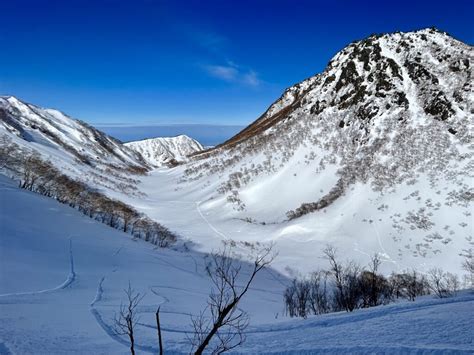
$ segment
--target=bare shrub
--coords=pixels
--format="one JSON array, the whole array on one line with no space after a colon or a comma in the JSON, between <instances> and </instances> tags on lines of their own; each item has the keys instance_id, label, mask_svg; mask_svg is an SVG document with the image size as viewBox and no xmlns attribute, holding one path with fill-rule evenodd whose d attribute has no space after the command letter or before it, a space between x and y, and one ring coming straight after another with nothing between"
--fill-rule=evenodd
<instances>
[{"instance_id":1,"label":"bare shrub","mask_svg":"<svg viewBox=\"0 0 474 355\"><path fill-rule=\"evenodd\" d=\"M227 244L222 251L212 253L207 268L208 275L212 282L213 288L207 302L207 307L199 316L191 318L195 336L191 339L194 354L201 354L211 346L211 353L218 354L234 349L245 341L245 336L244 332L248 325L249 319L248 314L238 307L239 303L248 291L257 274L272 262L275 256L272 251L272 245L258 249L252 250L252 268L249 275L245 278L242 272L242 263L233 258L232 246Z\"/></svg>"},{"instance_id":2,"label":"bare shrub","mask_svg":"<svg viewBox=\"0 0 474 355\"><path fill-rule=\"evenodd\" d=\"M439 268L433 268L428 271L429 285L431 289L437 297L442 298L450 297L455 296L459 289L460 284L459 279L456 275L446 272Z\"/></svg>"},{"instance_id":3,"label":"bare shrub","mask_svg":"<svg viewBox=\"0 0 474 355\"><path fill-rule=\"evenodd\" d=\"M129 337L130 345L130 351L132 355L135 355L135 351L134 347L135 343L135 327L139 320L137 313L137 308L144 296L134 290L129 282L128 288L124 290L127 299L126 304L121 304L119 313L115 315L114 324L114 330L117 335L126 335Z\"/></svg>"}]
</instances>

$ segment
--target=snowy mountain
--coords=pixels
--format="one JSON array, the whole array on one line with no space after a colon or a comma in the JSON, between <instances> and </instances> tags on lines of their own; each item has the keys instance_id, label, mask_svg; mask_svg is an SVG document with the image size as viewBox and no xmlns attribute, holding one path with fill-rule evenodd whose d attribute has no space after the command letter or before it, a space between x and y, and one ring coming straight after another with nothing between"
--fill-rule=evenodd
<instances>
[{"instance_id":1,"label":"snowy mountain","mask_svg":"<svg viewBox=\"0 0 474 355\"><path fill-rule=\"evenodd\" d=\"M129 340L114 329L114 318L124 301L124 290L130 282L141 295L134 348L141 353L158 353L155 311L159 306L166 353L188 353L198 314L209 307L209 297L219 285L206 276L213 261L206 252L220 248L225 239L240 258L257 245L273 241L277 256L270 268L262 269L239 306L251 315L245 343L231 353L285 354L370 353L472 353L472 314L474 295L467 289L450 298L434 299L432 295L419 296L415 302L398 299L390 304L344 312L311 315L306 319L290 319L284 311L283 296L294 277L302 279L310 272L329 269L322 251L329 243L347 265L366 266L371 256L378 252L381 273L418 271L421 275L436 266L463 276L461 255L474 248L472 217L473 183L474 49L433 28L414 32L377 35L353 43L334 56L325 71L289 88L259 119L227 142L207 150L189 137L159 138L124 144L56 110L40 108L11 97L0 97L0 315L0 353L129 353ZM148 243L163 232L163 225L180 237L179 247L167 248ZM16 173L36 187L32 190L8 178ZM239 260L243 276L250 273L253 265ZM36 155L49 164L34 164ZM335 285L332 272L327 292Z\"/></svg>"},{"instance_id":2,"label":"snowy mountain","mask_svg":"<svg viewBox=\"0 0 474 355\"><path fill-rule=\"evenodd\" d=\"M174 137L164 137L148 139L126 143L125 146L139 153L149 165L157 167L172 162L181 162L186 160L187 156L203 150L204 148L199 142L185 135L181 135Z\"/></svg>"},{"instance_id":3,"label":"snowy mountain","mask_svg":"<svg viewBox=\"0 0 474 355\"><path fill-rule=\"evenodd\" d=\"M254 123L220 146L192 154L185 163L173 169L161 166L138 178L130 172L130 166L147 168L139 152L150 165L156 166L189 155L185 148L203 148L184 138L149 140L123 145L90 127L53 110L41 109L10 97L1 99L1 132L23 148L37 151L56 165L62 172L99 189L110 197L120 200L193 242L197 250L208 251L218 247L224 238L245 242L276 241L280 255L274 267L287 274L311 271L322 264L315 258L328 242L338 248L342 254L365 265L373 252L383 255L385 272L415 267L420 271L437 265L453 272L461 273L460 254L474 247L471 210L474 193L472 186L472 136L474 112L473 66L474 54L473 48L433 28L415 32L376 35L349 45L334 56L325 71L290 88Z\"/></svg>"},{"instance_id":4,"label":"snowy mountain","mask_svg":"<svg viewBox=\"0 0 474 355\"><path fill-rule=\"evenodd\" d=\"M12 148L15 154L26 156L31 153L38 154L42 160L50 162L63 173L92 187L108 191L120 191L129 194L141 194L136 190L137 174L142 175L150 168L139 154L125 146L117 140L81 121L70 117L59 111L52 109L45 109L22 101L12 96L0 97L0 146L5 152Z\"/></svg>"},{"instance_id":5,"label":"snowy mountain","mask_svg":"<svg viewBox=\"0 0 474 355\"><path fill-rule=\"evenodd\" d=\"M317 249L329 241L338 245L349 254L363 255L379 250L397 267L443 260L452 267L463 249L474 247L472 236L471 204L474 196L472 185L472 135L474 112L473 66L474 62L473 48L436 29L425 29L416 32L375 35L351 44L336 54L323 72L289 88L259 119L234 137L214 149L197 154L186 167L180 180L182 189L194 191L198 185L205 191L198 198L203 201L201 210L216 214L215 220L243 220L259 229L258 225L271 225L262 234L288 246L296 240Z\"/></svg>"},{"instance_id":6,"label":"snowy mountain","mask_svg":"<svg viewBox=\"0 0 474 355\"><path fill-rule=\"evenodd\" d=\"M125 147L118 141L83 122L72 118L59 111L52 109L44 109L28 103L23 102L12 96L0 97L0 131L6 132L19 138L31 146L46 150L56 149L73 157L82 163L92 166L98 163L113 164L123 167L138 167L143 168L145 164L140 155Z\"/></svg>"}]
</instances>

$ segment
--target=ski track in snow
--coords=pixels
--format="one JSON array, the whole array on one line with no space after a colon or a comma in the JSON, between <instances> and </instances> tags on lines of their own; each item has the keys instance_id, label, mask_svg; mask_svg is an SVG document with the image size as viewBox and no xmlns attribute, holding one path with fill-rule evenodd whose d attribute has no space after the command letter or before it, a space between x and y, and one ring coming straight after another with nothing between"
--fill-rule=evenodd
<instances>
[{"instance_id":1,"label":"ski track in snow","mask_svg":"<svg viewBox=\"0 0 474 355\"><path fill-rule=\"evenodd\" d=\"M130 343L115 332L112 326L111 326L105 322L100 314L97 309L91 307L91 312L97 322L100 326L106 333L111 338L118 343L123 345L130 348ZM135 349L149 353L157 353L159 349L149 346L143 346L135 343Z\"/></svg>"},{"instance_id":2,"label":"ski track in snow","mask_svg":"<svg viewBox=\"0 0 474 355\"><path fill-rule=\"evenodd\" d=\"M201 210L200 205L203 201L197 201L196 203L195 201L197 211L201 217L205 222L214 232L225 240L228 239L226 235L221 232L211 224L208 220L204 215Z\"/></svg>"},{"instance_id":3,"label":"ski track in snow","mask_svg":"<svg viewBox=\"0 0 474 355\"><path fill-rule=\"evenodd\" d=\"M70 239L69 247L70 261L70 270L69 274L66 279L63 283L53 288L36 291L23 292L15 293L0 294L0 297L11 297L24 296L44 294L53 292L61 290L66 288L70 286L74 282L76 278L76 274L74 270L74 265L72 247L72 240Z\"/></svg>"},{"instance_id":4,"label":"ski track in snow","mask_svg":"<svg viewBox=\"0 0 474 355\"><path fill-rule=\"evenodd\" d=\"M103 276L99 282L95 298L94 299L89 306L94 307L94 305L102 299L103 291L102 285L105 279L105 275L104 278Z\"/></svg>"}]
</instances>

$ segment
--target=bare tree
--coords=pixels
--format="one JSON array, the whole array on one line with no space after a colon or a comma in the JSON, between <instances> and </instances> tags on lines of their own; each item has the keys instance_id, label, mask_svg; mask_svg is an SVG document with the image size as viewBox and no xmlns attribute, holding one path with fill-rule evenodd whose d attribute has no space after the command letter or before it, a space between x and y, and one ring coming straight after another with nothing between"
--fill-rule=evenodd
<instances>
[{"instance_id":1,"label":"bare tree","mask_svg":"<svg viewBox=\"0 0 474 355\"><path fill-rule=\"evenodd\" d=\"M416 270L413 270L409 273L403 274L404 282L404 286L406 293L406 297L411 301L415 301L416 297L424 295L429 293L429 285L424 276L419 274Z\"/></svg>"},{"instance_id":2,"label":"bare tree","mask_svg":"<svg viewBox=\"0 0 474 355\"><path fill-rule=\"evenodd\" d=\"M474 287L474 253L472 249L468 249L470 250L465 250L464 259L462 266L463 268L468 274L466 278L471 287Z\"/></svg>"},{"instance_id":3,"label":"bare tree","mask_svg":"<svg viewBox=\"0 0 474 355\"><path fill-rule=\"evenodd\" d=\"M359 280L362 303L362 307L373 307L390 301L392 297L392 293L393 289L386 278L382 275L378 273L379 266L381 265L381 260L378 254L374 254L371 259L368 270L364 270L360 275Z\"/></svg>"},{"instance_id":4,"label":"bare tree","mask_svg":"<svg viewBox=\"0 0 474 355\"><path fill-rule=\"evenodd\" d=\"M134 329L139 320L136 309L144 296L134 290L129 282L128 288L124 290L127 298L127 304L121 304L119 313L115 315L114 330L117 335L128 335L130 342L130 350L132 355L135 355L134 345L135 343L134 333Z\"/></svg>"},{"instance_id":5,"label":"bare tree","mask_svg":"<svg viewBox=\"0 0 474 355\"><path fill-rule=\"evenodd\" d=\"M460 280L458 276L458 275L447 272L445 275L446 285L448 290L450 294L450 296L456 296L460 288Z\"/></svg>"},{"instance_id":6,"label":"bare tree","mask_svg":"<svg viewBox=\"0 0 474 355\"><path fill-rule=\"evenodd\" d=\"M328 293L328 287L327 283L329 274L326 270L320 270L311 274L310 285L310 307L315 315L329 312L330 308Z\"/></svg>"},{"instance_id":7,"label":"bare tree","mask_svg":"<svg viewBox=\"0 0 474 355\"><path fill-rule=\"evenodd\" d=\"M297 280L295 279L294 279L291 285L286 288L284 292L284 296L285 310L287 314L291 317L300 316L297 312L296 290L296 284Z\"/></svg>"},{"instance_id":8,"label":"bare tree","mask_svg":"<svg viewBox=\"0 0 474 355\"><path fill-rule=\"evenodd\" d=\"M296 281L296 292L297 310L299 314L300 317L306 318L308 314L308 309L310 301L311 290L310 283L306 280L299 280L301 281Z\"/></svg>"},{"instance_id":9,"label":"bare tree","mask_svg":"<svg viewBox=\"0 0 474 355\"><path fill-rule=\"evenodd\" d=\"M441 268L433 268L428 271L429 279L429 285L437 297L442 298L450 297L455 295L458 291L460 282L457 276L448 272L444 272Z\"/></svg>"},{"instance_id":10,"label":"bare tree","mask_svg":"<svg viewBox=\"0 0 474 355\"><path fill-rule=\"evenodd\" d=\"M339 309L342 309L351 312L359 306L360 293L359 282L359 276L361 272L361 268L354 262L350 261L345 265L340 262L337 258L337 250L331 246L327 246L324 251L323 251L330 264L330 270L334 280L336 288L335 291L335 301Z\"/></svg>"},{"instance_id":11,"label":"bare tree","mask_svg":"<svg viewBox=\"0 0 474 355\"><path fill-rule=\"evenodd\" d=\"M430 287L436 295L440 298L446 297L447 290L445 288L444 281L443 283L444 275L442 269L438 268L433 268L428 271L430 286Z\"/></svg>"},{"instance_id":12,"label":"bare tree","mask_svg":"<svg viewBox=\"0 0 474 355\"><path fill-rule=\"evenodd\" d=\"M206 269L212 282L213 288L207 302L207 308L198 316L192 318L192 325L194 329L194 336L191 340L195 354L202 354L210 345L212 340L212 354L220 354L230 350L242 344L245 340L244 331L249 323L249 318L246 312L238 307L240 301L248 291L257 274L272 262L275 256L272 250L273 245L266 246L261 248L253 248L251 253L252 265L249 275L244 277L242 270L242 262L236 260L232 251L232 245L227 243L221 251L212 254Z\"/></svg>"}]
</instances>

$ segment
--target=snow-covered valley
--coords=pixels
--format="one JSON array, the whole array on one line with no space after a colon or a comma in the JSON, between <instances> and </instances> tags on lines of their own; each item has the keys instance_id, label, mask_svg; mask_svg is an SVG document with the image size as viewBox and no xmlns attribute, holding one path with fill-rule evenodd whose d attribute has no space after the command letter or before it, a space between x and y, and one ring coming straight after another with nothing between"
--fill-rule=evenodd
<instances>
[{"instance_id":1,"label":"snow-covered valley","mask_svg":"<svg viewBox=\"0 0 474 355\"><path fill-rule=\"evenodd\" d=\"M154 315L157 307L161 306L163 334L167 354L186 354L191 349L185 334L191 331L190 315L198 313L204 305L209 289L209 281L205 275L203 255L197 252L182 252L158 248L107 227L84 216L75 210L42 196L18 188L8 179L0 178L1 219L0 300L0 354L60 354L67 353L128 354L128 343L126 338L112 334L113 318L124 298L123 290L130 281L138 291L147 294L139 307L140 321L137 330L137 353L158 353ZM247 331L247 341L237 351L242 353L265 354L367 353L460 354L474 352L471 322L474 315L474 293L462 293L456 297L438 300L430 296L418 300L357 311L351 314L341 313L313 316L306 320L292 320L283 314L282 292L289 280L272 270L267 270L259 276L242 305L251 315L251 324Z\"/></svg>"},{"instance_id":2,"label":"snow-covered valley","mask_svg":"<svg viewBox=\"0 0 474 355\"><path fill-rule=\"evenodd\" d=\"M0 354L103 353L128 353L128 338L113 332L114 313L118 312L129 281L144 297L138 308L136 347L138 353L158 353L154 316L157 307L161 307L166 353L190 353L189 337L193 334L191 318L204 310L212 285L207 274L210 253L232 244L245 276L251 274L252 260L244 259L255 247L272 244L277 256L269 268L263 269L239 305L251 316L245 343L233 352L272 354L341 353L473 353L474 293L465 289L452 298L438 299L421 292L415 302L390 299L391 304L341 313L324 314L303 319L290 319L282 298L295 277L301 281L316 270L328 270L329 262L323 251L332 245L347 265L367 266L375 254L380 260L381 275L407 275L415 269L421 276L438 267L461 278L466 276L465 257L474 253L472 203L474 199L472 134L474 127L473 48L441 31L428 28L414 32L374 35L341 49L323 72L291 87L252 124L222 144L207 149L189 136L161 137L124 144L85 123L56 110L42 108L11 96L0 97ZM472 288L472 277L463 279L463 286Z\"/></svg>"}]
</instances>

